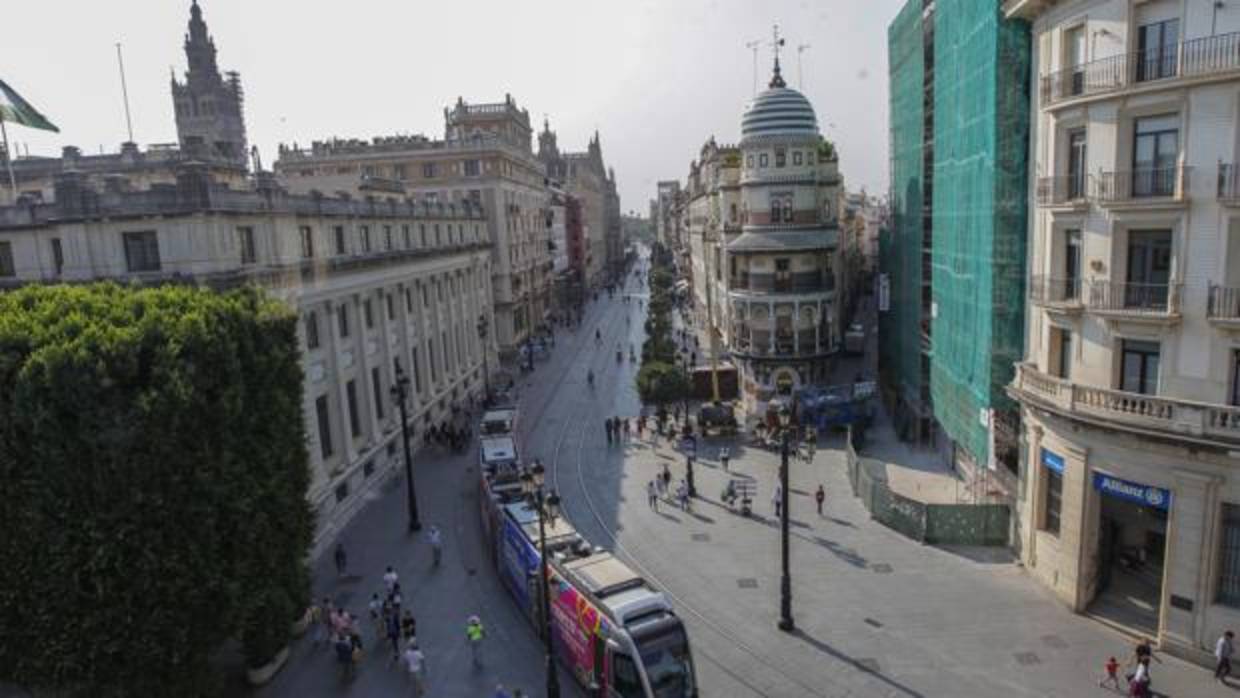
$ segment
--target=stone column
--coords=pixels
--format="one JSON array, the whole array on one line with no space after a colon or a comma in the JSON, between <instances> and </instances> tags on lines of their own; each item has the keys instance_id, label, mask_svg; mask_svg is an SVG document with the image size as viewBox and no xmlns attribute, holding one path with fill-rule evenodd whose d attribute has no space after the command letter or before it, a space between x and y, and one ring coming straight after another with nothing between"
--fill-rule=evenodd
<instances>
[{"instance_id":1,"label":"stone column","mask_svg":"<svg viewBox=\"0 0 1240 698\"><path fill-rule=\"evenodd\" d=\"M1221 478L1176 467L1173 472L1174 482L1166 545L1160 617L1160 645L1164 647L1179 646L1172 649L1196 651L1209 647L1214 638L1205 637L1204 613L1211 603L1209 571L1213 568L1214 554L1218 547L1217 514Z\"/></svg>"},{"instance_id":2,"label":"stone column","mask_svg":"<svg viewBox=\"0 0 1240 698\"><path fill-rule=\"evenodd\" d=\"M339 300L337 304L329 306L329 332L330 344L329 348L334 358L335 369L334 378L336 385L341 441L342 467L346 467L354 461L356 456L350 419L348 399L346 387L348 374L357 362L355 340L358 332L356 306L352 296L346 295ZM345 308L350 320L354 321L350 327L350 337L342 339L338 337L340 307Z\"/></svg>"}]
</instances>

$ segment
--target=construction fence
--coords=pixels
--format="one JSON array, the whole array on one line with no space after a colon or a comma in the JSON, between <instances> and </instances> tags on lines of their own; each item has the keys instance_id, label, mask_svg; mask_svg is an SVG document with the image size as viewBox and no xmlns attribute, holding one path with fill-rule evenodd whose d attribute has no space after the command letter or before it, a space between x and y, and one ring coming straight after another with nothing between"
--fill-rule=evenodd
<instances>
[{"instance_id":1,"label":"construction fence","mask_svg":"<svg viewBox=\"0 0 1240 698\"><path fill-rule=\"evenodd\" d=\"M872 518L906 536L923 544L950 545L1006 546L1009 540L1010 508L1005 504L927 504L896 493L888 487L883 464L859 457L852 445L851 430L844 446L849 479L854 496L858 496Z\"/></svg>"}]
</instances>

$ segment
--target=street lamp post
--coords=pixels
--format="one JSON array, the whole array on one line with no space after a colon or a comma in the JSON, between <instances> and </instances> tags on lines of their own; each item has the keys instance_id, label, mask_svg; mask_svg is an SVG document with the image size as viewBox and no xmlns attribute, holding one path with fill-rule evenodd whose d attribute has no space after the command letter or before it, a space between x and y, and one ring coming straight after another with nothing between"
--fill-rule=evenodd
<instances>
[{"instance_id":1,"label":"street lamp post","mask_svg":"<svg viewBox=\"0 0 1240 698\"><path fill-rule=\"evenodd\" d=\"M555 667L552 641L552 628L550 610L550 593L548 583L546 536L545 527L547 522L554 523L559 514L560 498L554 490L548 493L544 491L545 470L540 461L536 460L534 465L521 474L520 478L522 489L529 503L538 513L539 526L541 606L544 623L543 632L545 644L545 662L547 698L559 698L558 674Z\"/></svg>"},{"instance_id":2,"label":"street lamp post","mask_svg":"<svg viewBox=\"0 0 1240 698\"><path fill-rule=\"evenodd\" d=\"M405 469L407 488L408 530L414 532L421 529L418 512L415 487L412 469L412 462L408 429L407 408L410 381L397 359L395 363L395 381L391 388L391 395L399 410L401 431L403 444Z\"/></svg>"},{"instance_id":3,"label":"street lamp post","mask_svg":"<svg viewBox=\"0 0 1240 698\"><path fill-rule=\"evenodd\" d=\"M488 333L488 322L485 314L480 314L477 323L477 330L480 341L480 345L483 363L484 381L484 405L489 402L490 396L486 341Z\"/></svg>"},{"instance_id":4,"label":"street lamp post","mask_svg":"<svg viewBox=\"0 0 1240 698\"><path fill-rule=\"evenodd\" d=\"M782 563L780 617L777 627L786 632L791 632L794 628L791 605L790 557L789 542L790 536L789 523L790 519L789 504L789 429L792 415L785 404L779 409L779 420L782 432L780 477L781 491L780 511L781 515L781 557Z\"/></svg>"}]
</instances>

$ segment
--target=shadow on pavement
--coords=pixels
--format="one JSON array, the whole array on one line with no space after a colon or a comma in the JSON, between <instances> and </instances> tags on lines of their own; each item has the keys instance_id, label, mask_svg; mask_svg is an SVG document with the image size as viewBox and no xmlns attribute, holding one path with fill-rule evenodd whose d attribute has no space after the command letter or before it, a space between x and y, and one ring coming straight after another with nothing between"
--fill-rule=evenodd
<instances>
[{"instance_id":1,"label":"shadow on pavement","mask_svg":"<svg viewBox=\"0 0 1240 698\"><path fill-rule=\"evenodd\" d=\"M923 694L887 676L854 658L809 635L799 628L794 630L791 634L823 653L833 658L850 665L882 682L904 695L914 698L925 698Z\"/></svg>"},{"instance_id":2,"label":"shadow on pavement","mask_svg":"<svg viewBox=\"0 0 1240 698\"><path fill-rule=\"evenodd\" d=\"M848 564L852 565L861 569L865 569L868 565L867 559L860 555L854 550L850 548L846 548L831 540L817 536L813 536L813 541L820 546L825 548L837 557Z\"/></svg>"}]
</instances>

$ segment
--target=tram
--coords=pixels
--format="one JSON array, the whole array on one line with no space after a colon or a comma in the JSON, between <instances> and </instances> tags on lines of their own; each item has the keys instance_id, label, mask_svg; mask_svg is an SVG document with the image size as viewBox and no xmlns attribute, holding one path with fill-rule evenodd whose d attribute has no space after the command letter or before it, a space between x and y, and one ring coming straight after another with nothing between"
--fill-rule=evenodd
<instances>
[{"instance_id":1,"label":"tram","mask_svg":"<svg viewBox=\"0 0 1240 698\"><path fill-rule=\"evenodd\" d=\"M555 657L591 695L613 698L696 698L698 692L686 629L667 598L625 564L606 551L592 547L562 516L546 526L547 578L540 579L539 525L537 512L527 504L518 475L520 470L514 465L483 468L480 486L482 527L487 540L489 554L501 580L524 615L541 634L547 626L541 604L543 584L549 589L552 642Z\"/></svg>"}]
</instances>

